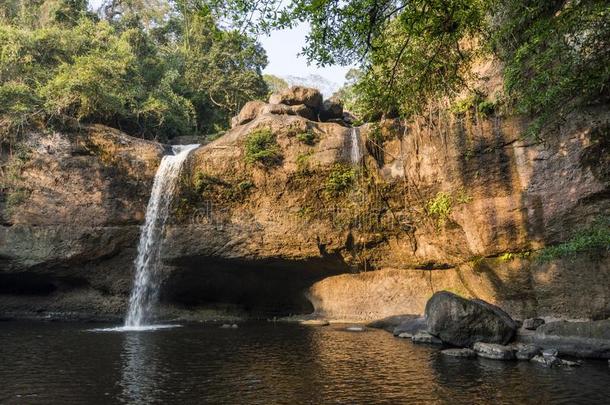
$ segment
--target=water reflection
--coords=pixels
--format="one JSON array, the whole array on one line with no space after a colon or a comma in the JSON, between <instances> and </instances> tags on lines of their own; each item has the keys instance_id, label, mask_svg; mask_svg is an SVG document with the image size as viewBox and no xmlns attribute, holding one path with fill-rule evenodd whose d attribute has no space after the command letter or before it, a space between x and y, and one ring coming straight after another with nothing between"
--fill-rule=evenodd
<instances>
[{"instance_id":1,"label":"water reflection","mask_svg":"<svg viewBox=\"0 0 610 405\"><path fill-rule=\"evenodd\" d=\"M160 386L163 384L163 373L159 372L157 357L157 348L154 341L155 337L152 333L133 332L129 332L124 334L123 348L120 356L122 365L120 385L121 389L120 401L124 403L137 404L147 404L159 401Z\"/></svg>"},{"instance_id":2,"label":"water reflection","mask_svg":"<svg viewBox=\"0 0 610 405\"><path fill-rule=\"evenodd\" d=\"M0 404L112 404L119 403L291 404L488 404L571 403L608 404L608 367L606 362L588 361L578 369L546 369L528 362L502 362L480 359L459 359L443 357L435 347L418 346L380 331L348 332L339 327L308 328L297 325L243 324L237 329L221 329L216 325L186 325L182 328L163 329L152 332L103 333L86 331L88 325L44 324L27 325L0 323Z\"/></svg>"}]
</instances>

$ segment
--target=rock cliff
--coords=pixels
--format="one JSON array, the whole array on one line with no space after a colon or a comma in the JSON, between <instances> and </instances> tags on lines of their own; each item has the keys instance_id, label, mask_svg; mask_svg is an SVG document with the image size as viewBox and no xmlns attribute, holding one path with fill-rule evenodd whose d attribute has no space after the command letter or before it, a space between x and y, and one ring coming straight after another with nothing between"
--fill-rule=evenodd
<instances>
[{"instance_id":1,"label":"rock cliff","mask_svg":"<svg viewBox=\"0 0 610 405\"><path fill-rule=\"evenodd\" d=\"M514 119L442 116L417 119L406 126L393 120L360 127L356 134L342 122L317 122L316 108L324 108L319 97L303 92L315 107L281 96L271 104L259 102L247 106L225 135L191 153L176 200L162 255L164 264L161 297L166 314L205 317L208 310L270 315L312 312L335 319L366 320L402 313L422 313L427 300L435 291L446 290L498 304L514 317L550 316L576 318L605 318L610 316L610 262L607 250L542 261L535 259L538 249L564 241L610 212L610 155L608 151L609 112L598 109L574 116L545 143L523 139L525 121ZM13 179L4 171L3 225L0 231L0 312L7 314L66 312L100 315L121 315L131 281L138 232L154 172L165 147L155 143L134 139L113 130L93 125L76 135L54 134L33 136L25 156L17 165ZM351 162L354 135L363 159ZM308 114L295 112L301 103Z\"/></svg>"}]
</instances>

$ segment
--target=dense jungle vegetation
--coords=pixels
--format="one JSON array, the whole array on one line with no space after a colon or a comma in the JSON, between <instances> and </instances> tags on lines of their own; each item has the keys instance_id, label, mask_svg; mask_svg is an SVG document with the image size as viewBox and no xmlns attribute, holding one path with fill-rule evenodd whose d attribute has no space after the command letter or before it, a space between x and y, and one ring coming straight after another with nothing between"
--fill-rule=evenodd
<instances>
[{"instance_id":1,"label":"dense jungle vegetation","mask_svg":"<svg viewBox=\"0 0 610 405\"><path fill-rule=\"evenodd\" d=\"M503 63L504 93L492 95L473 93L471 98L486 111L499 110L533 117L532 134L559 123L568 113L582 107L607 102L610 95L610 2L597 0L352 0L348 1L326 0L106 0L99 10L92 10L86 0L5 0L0 7L0 136L3 143L14 142L31 127L71 126L80 122L96 122L114 126L134 135L164 140L175 136L214 133L227 128L229 118L248 100L265 97L271 89L285 85L277 78L261 75L268 59L256 38L271 31L307 22L312 26L303 54L313 63L355 65L340 93L347 107L366 121L385 116L408 118L428 108L431 102L441 99L453 100L474 81L472 66L485 58L494 57Z\"/></svg>"}]
</instances>

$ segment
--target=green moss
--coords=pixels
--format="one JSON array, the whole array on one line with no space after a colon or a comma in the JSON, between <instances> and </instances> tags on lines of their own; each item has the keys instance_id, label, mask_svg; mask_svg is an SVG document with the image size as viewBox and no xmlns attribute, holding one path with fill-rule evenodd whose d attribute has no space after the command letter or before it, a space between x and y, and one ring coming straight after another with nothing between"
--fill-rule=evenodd
<instances>
[{"instance_id":1,"label":"green moss","mask_svg":"<svg viewBox=\"0 0 610 405\"><path fill-rule=\"evenodd\" d=\"M276 138L270 129L266 128L253 131L247 138L245 144L245 158L247 163L259 163L269 167L282 163L282 157L280 149L276 142Z\"/></svg>"},{"instance_id":2,"label":"green moss","mask_svg":"<svg viewBox=\"0 0 610 405\"><path fill-rule=\"evenodd\" d=\"M317 142L317 138L314 132L310 130L307 131L299 134L296 137L299 141L307 145L312 146Z\"/></svg>"},{"instance_id":3,"label":"green moss","mask_svg":"<svg viewBox=\"0 0 610 405\"><path fill-rule=\"evenodd\" d=\"M460 188L457 192L456 198L455 198L457 203L460 204L466 204L470 203L473 199L473 197L469 194L465 188Z\"/></svg>"},{"instance_id":4,"label":"green moss","mask_svg":"<svg viewBox=\"0 0 610 405\"><path fill-rule=\"evenodd\" d=\"M506 252L497 257L500 262L509 262L515 259L526 259L530 257L532 252L528 251L524 251L526 252Z\"/></svg>"},{"instance_id":5,"label":"green moss","mask_svg":"<svg viewBox=\"0 0 610 405\"><path fill-rule=\"evenodd\" d=\"M537 255L537 261L546 262L561 258L572 258L580 254L587 253L595 253L610 252L610 216L596 221L589 227L578 232L566 241L557 245L547 247L539 251Z\"/></svg>"},{"instance_id":6,"label":"green moss","mask_svg":"<svg viewBox=\"0 0 610 405\"><path fill-rule=\"evenodd\" d=\"M313 153L312 151L307 151L309 152L302 153L297 156L296 163L297 169L297 173L302 175L306 174L310 173L309 160Z\"/></svg>"},{"instance_id":7,"label":"green moss","mask_svg":"<svg viewBox=\"0 0 610 405\"><path fill-rule=\"evenodd\" d=\"M324 184L325 191L328 196L335 197L339 196L350 188L351 188L354 183L356 177L356 173L355 169L349 166L337 163L332 168Z\"/></svg>"},{"instance_id":8,"label":"green moss","mask_svg":"<svg viewBox=\"0 0 610 405\"><path fill-rule=\"evenodd\" d=\"M449 193L442 192L438 192L434 198L429 201L426 208L429 215L436 219L438 226L442 226L445 224L451 213L453 204L453 199Z\"/></svg>"}]
</instances>

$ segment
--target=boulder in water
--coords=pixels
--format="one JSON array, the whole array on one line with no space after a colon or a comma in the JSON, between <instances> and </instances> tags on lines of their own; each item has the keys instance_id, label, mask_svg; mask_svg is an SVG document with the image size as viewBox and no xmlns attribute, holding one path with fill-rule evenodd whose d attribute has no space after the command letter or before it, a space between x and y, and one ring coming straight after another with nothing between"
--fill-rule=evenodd
<instances>
[{"instance_id":1,"label":"boulder in water","mask_svg":"<svg viewBox=\"0 0 610 405\"><path fill-rule=\"evenodd\" d=\"M425 317L429 333L440 338L443 342L462 347L469 347L478 342L506 344L514 337L517 327L516 323L502 310L498 307L481 300L469 300L446 291L442 291L434 294L426 304Z\"/></svg>"},{"instance_id":2,"label":"boulder in water","mask_svg":"<svg viewBox=\"0 0 610 405\"><path fill-rule=\"evenodd\" d=\"M410 314L406 315L397 315L391 316L370 322L367 326L371 328L381 329L385 330L389 332L393 332L395 328L404 322L415 319L422 318L418 315L413 315Z\"/></svg>"},{"instance_id":3,"label":"boulder in water","mask_svg":"<svg viewBox=\"0 0 610 405\"><path fill-rule=\"evenodd\" d=\"M269 99L269 104L284 104L289 106L303 104L317 112L321 109L323 102L323 98L320 92L316 89L299 86L295 86L288 88L280 91L280 92L272 94Z\"/></svg>"}]
</instances>

